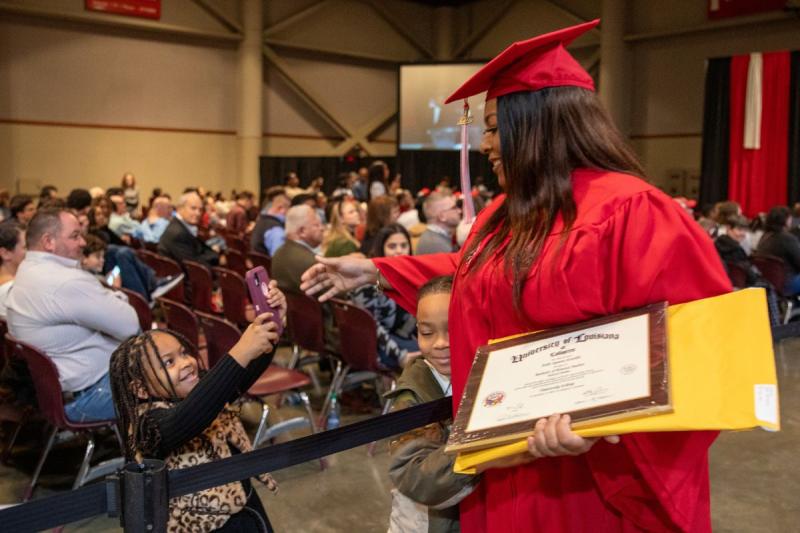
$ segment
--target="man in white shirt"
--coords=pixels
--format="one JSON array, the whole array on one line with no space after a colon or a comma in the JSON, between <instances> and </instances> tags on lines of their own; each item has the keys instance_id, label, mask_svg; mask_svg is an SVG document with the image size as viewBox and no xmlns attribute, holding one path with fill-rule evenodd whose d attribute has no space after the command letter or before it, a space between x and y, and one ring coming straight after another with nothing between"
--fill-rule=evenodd
<instances>
[{"instance_id":1,"label":"man in white shirt","mask_svg":"<svg viewBox=\"0 0 800 533\"><path fill-rule=\"evenodd\" d=\"M73 398L65 406L66 417L74 422L116 419L110 388L108 372L111 353L126 339L139 331L137 315L123 294L104 288L93 275L81 269L79 262L85 244L78 219L68 211L60 209L46 209L39 211L29 224L27 232L28 253L19 268L7 302L9 330L14 337L35 347L49 356L57 367L62 390Z\"/></svg>"}]
</instances>

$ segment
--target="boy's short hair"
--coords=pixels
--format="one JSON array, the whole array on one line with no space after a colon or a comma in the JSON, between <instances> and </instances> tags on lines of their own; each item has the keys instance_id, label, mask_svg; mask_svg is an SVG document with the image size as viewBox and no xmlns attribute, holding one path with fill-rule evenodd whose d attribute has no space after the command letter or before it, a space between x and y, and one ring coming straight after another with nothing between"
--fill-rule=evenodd
<instances>
[{"instance_id":1,"label":"boy's short hair","mask_svg":"<svg viewBox=\"0 0 800 533\"><path fill-rule=\"evenodd\" d=\"M86 242L83 252L84 257L88 257L92 254L98 252L105 252L107 247L107 243L103 239L92 234L89 234L84 237Z\"/></svg>"},{"instance_id":2,"label":"boy's short hair","mask_svg":"<svg viewBox=\"0 0 800 533\"><path fill-rule=\"evenodd\" d=\"M440 276L430 280L419 289L417 296L417 302L427 296L435 294L448 294L452 292L453 276Z\"/></svg>"}]
</instances>

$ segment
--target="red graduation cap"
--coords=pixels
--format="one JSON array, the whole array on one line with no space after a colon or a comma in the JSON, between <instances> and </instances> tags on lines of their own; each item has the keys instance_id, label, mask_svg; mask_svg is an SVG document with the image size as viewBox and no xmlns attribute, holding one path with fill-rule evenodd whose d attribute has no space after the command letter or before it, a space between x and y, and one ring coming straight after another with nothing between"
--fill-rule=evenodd
<instances>
[{"instance_id":1,"label":"red graduation cap","mask_svg":"<svg viewBox=\"0 0 800 533\"><path fill-rule=\"evenodd\" d=\"M468 80L444 102L448 103L487 91L487 100L511 93L525 91L533 91L549 87L564 86L576 86L594 91L594 83L591 77L569 53L565 47L578 37L597 26L601 20L595 20L559 30L512 44L488 63Z\"/></svg>"}]
</instances>

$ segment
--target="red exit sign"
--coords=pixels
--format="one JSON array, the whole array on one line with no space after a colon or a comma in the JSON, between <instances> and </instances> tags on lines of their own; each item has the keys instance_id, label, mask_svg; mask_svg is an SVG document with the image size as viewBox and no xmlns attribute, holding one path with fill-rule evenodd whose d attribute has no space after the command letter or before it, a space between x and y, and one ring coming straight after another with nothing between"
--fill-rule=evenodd
<instances>
[{"instance_id":1,"label":"red exit sign","mask_svg":"<svg viewBox=\"0 0 800 533\"><path fill-rule=\"evenodd\" d=\"M123 15L127 16L152 19L159 20L161 13L161 0L85 0L85 6L86 10Z\"/></svg>"}]
</instances>

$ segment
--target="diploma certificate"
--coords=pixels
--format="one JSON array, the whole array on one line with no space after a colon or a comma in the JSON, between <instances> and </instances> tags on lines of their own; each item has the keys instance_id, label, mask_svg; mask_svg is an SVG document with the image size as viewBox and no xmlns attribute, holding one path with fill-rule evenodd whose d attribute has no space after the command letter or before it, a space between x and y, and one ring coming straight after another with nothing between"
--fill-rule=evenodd
<instances>
[{"instance_id":1,"label":"diploma certificate","mask_svg":"<svg viewBox=\"0 0 800 533\"><path fill-rule=\"evenodd\" d=\"M671 411L668 382L668 362L666 350L666 304L662 302L642 309L566 327L525 335L479 348L458 410L446 451L457 451L492 446L532 434L534 421L555 413L571 415L573 428L615 419L624 419Z\"/></svg>"}]
</instances>

